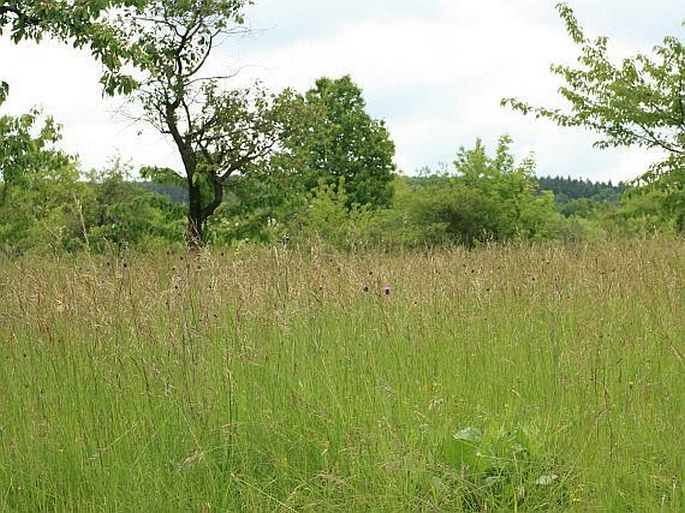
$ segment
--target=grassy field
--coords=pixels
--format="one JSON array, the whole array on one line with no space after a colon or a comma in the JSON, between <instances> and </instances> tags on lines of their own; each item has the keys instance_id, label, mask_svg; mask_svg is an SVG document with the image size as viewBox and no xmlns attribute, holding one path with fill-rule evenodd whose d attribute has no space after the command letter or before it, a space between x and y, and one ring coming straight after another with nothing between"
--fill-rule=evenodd
<instances>
[{"instance_id":1,"label":"grassy field","mask_svg":"<svg viewBox=\"0 0 685 513\"><path fill-rule=\"evenodd\" d=\"M641 242L607 242L592 246L501 247L408 254L343 254L323 249L306 252L279 248L198 255L163 254L155 256L31 258L0 261L0 511L245 512L494 511L685 511L685 241L659 238Z\"/></svg>"}]
</instances>

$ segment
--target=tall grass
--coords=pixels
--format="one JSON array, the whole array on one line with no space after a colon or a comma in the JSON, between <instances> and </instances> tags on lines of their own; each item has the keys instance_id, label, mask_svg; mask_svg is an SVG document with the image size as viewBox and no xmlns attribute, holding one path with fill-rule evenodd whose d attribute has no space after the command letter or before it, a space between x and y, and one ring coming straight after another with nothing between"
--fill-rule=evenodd
<instances>
[{"instance_id":1,"label":"tall grass","mask_svg":"<svg viewBox=\"0 0 685 513\"><path fill-rule=\"evenodd\" d=\"M685 511L685 245L681 240L655 239L643 242L607 242L591 246L498 246L469 252L457 250L398 255L374 253L343 254L323 249L295 252L284 247L198 255L160 254L154 256L33 258L0 262L0 503L2 511L603 511Z\"/></svg>"}]
</instances>

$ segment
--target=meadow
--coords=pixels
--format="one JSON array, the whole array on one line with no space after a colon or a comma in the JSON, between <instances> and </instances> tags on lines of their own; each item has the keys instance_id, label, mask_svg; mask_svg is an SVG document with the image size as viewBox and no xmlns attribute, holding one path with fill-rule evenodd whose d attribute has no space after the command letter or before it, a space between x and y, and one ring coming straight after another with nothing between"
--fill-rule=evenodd
<instances>
[{"instance_id":1,"label":"meadow","mask_svg":"<svg viewBox=\"0 0 685 513\"><path fill-rule=\"evenodd\" d=\"M346 253L324 248L292 249L285 247L208 251L195 255L170 252L113 256L28 256L0 263L0 512L123 512L266 512L594 511L685 512L685 241L676 238L657 237L640 241L608 241L585 245L510 245L404 253Z\"/></svg>"}]
</instances>

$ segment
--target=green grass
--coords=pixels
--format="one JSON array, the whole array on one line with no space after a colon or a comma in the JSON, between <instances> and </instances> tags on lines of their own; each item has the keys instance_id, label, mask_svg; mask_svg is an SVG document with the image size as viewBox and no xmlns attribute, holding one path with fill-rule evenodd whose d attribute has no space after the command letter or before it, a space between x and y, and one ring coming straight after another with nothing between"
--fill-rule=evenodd
<instances>
[{"instance_id":1,"label":"green grass","mask_svg":"<svg viewBox=\"0 0 685 513\"><path fill-rule=\"evenodd\" d=\"M345 511L670 511L685 511L685 246L680 239L657 239L641 242L608 242L593 246L492 247L470 252L459 250L397 255L370 253L353 255L324 250L291 251L284 248L186 256L171 254L117 258L27 258L0 263L0 511L194 511Z\"/></svg>"}]
</instances>

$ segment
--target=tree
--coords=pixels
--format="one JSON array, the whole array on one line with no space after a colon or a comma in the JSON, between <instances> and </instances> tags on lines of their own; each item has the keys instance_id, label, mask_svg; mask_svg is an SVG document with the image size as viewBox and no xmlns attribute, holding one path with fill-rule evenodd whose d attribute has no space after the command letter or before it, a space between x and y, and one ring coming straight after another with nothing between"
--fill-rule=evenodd
<instances>
[{"instance_id":1,"label":"tree","mask_svg":"<svg viewBox=\"0 0 685 513\"><path fill-rule=\"evenodd\" d=\"M395 148L383 121L375 120L365 111L366 105L361 90L348 75L336 80L322 78L316 81L316 85L302 97L296 98L298 115L291 119L292 127L283 142L286 158L286 166L302 177L307 190L312 191L318 188L322 183L336 187L342 177L349 205L384 207L391 203L393 190L391 186L395 169L393 161Z\"/></svg>"},{"instance_id":2,"label":"tree","mask_svg":"<svg viewBox=\"0 0 685 513\"><path fill-rule=\"evenodd\" d=\"M654 164L642 177L648 183L658 182L668 188L685 188L685 44L674 36L665 37L661 45L655 46L653 58L640 53L617 64L613 63L608 54L608 39L603 36L592 41L585 36L571 8L566 3L558 3L557 8L571 38L580 48L579 67L553 65L551 71L563 78L566 85L558 90L570 105L569 110L534 107L523 101L512 98L502 99L502 105L507 105L520 112L550 119L562 126L573 126L587 128L601 135L594 145L600 148L630 146L662 149L666 155L663 160Z\"/></svg>"},{"instance_id":3,"label":"tree","mask_svg":"<svg viewBox=\"0 0 685 513\"><path fill-rule=\"evenodd\" d=\"M276 97L259 88L226 90L221 86L232 76L208 76L206 66L214 49L229 36L244 32L242 10L247 0L152 0L141 13L127 11L120 15L115 23L118 31L125 34L139 50L144 73L136 80L141 85L130 98L143 109L142 119L173 140L183 163L184 170L180 175L171 170L155 170L154 175L166 174L166 181L183 179L188 191L188 212L187 235L189 246L196 249L205 239L204 229L206 221L222 203L226 184L231 175L246 172L265 161L277 143L283 117L277 113L287 104L284 96Z\"/></svg>"}]
</instances>

